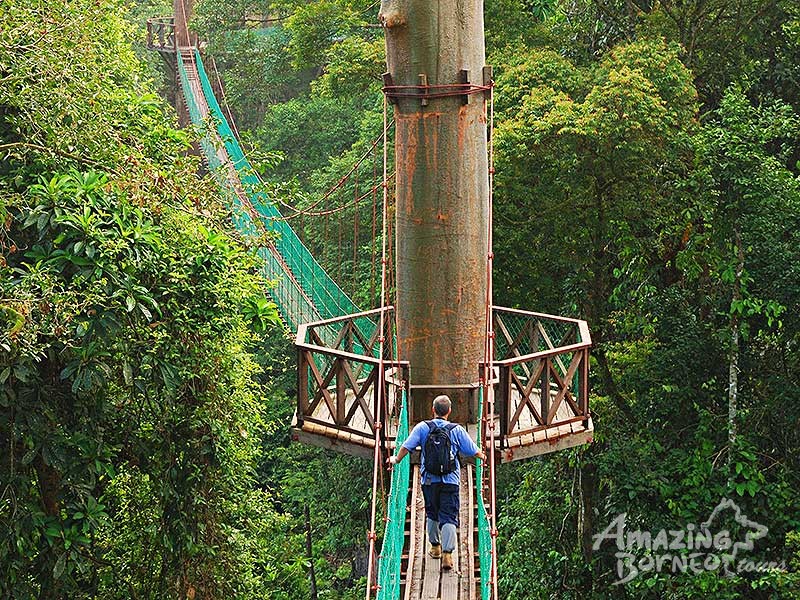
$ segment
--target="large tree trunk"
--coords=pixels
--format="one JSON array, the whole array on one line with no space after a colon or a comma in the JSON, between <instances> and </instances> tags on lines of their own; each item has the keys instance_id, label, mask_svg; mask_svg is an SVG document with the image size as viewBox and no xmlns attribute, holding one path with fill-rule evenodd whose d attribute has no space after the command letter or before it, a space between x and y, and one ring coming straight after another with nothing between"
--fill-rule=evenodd
<instances>
[{"instance_id":1,"label":"large tree trunk","mask_svg":"<svg viewBox=\"0 0 800 600\"><path fill-rule=\"evenodd\" d=\"M178 49L196 46L196 36L189 31L189 24L193 12L194 0L173 0L174 35ZM175 105L180 127L186 128L192 124L185 98L181 92L182 86L180 79L180 73L176 63L174 67L175 85ZM199 154L199 148L193 144L194 154ZM176 56L174 61L180 60L180 56Z\"/></svg>"},{"instance_id":2,"label":"large tree trunk","mask_svg":"<svg viewBox=\"0 0 800 600\"><path fill-rule=\"evenodd\" d=\"M193 12L194 0L173 0L173 8L175 32L176 43L179 48L196 45L196 36L190 33L188 27Z\"/></svg>"},{"instance_id":3,"label":"large tree trunk","mask_svg":"<svg viewBox=\"0 0 800 600\"><path fill-rule=\"evenodd\" d=\"M398 99L394 107L396 139L396 188L398 356L411 362L412 383L443 387L412 391L412 423L430 417L432 396L445 392L453 398L453 420L464 423L475 418L475 399L470 391L449 389L446 385L476 382L484 348L488 215L488 170L486 113L483 95L470 95L468 104L462 104L462 97ZM462 70L468 71L469 82L482 85L485 62L482 1L478 0L382 0L380 18L386 28L387 61L393 85L418 85L426 79L428 85L447 85L461 83Z\"/></svg>"},{"instance_id":4,"label":"large tree trunk","mask_svg":"<svg viewBox=\"0 0 800 600\"><path fill-rule=\"evenodd\" d=\"M738 404L738 385L740 342L740 318L733 305L731 309L730 324L731 333L729 357L728 419L729 466L733 457L737 433L736 423ZM742 278L744 270L744 251L740 233L737 228L735 232L736 265L735 278L733 285L732 304L738 304L742 299ZM732 470L729 478L733 479Z\"/></svg>"},{"instance_id":5,"label":"large tree trunk","mask_svg":"<svg viewBox=\"0 0 800 600\"><path fill-rule=\"evenodd\" d=\"M304 508L306 535L306 557L309 563L309 570L310 600L317 600L318 598L316 578L314 564L312 533L309 507L307 503Z\"/></svg>"},{"instance_id":6,"label":"large tree trunk","mask_svg":"<svg viewBox=\"0 0 800 600\"><path fill-rule=\"evenodd\" d=\"M579 501L577 525L578 540L585 565L591 565L593 550L593 536L594 512L593 497L596 486L597 476L597 467L585 454L579 472L580 481L579 492ZM587 590L591 590L592 580L591 570L587 569L584 581Z\"/></svg>"}]
</instances>

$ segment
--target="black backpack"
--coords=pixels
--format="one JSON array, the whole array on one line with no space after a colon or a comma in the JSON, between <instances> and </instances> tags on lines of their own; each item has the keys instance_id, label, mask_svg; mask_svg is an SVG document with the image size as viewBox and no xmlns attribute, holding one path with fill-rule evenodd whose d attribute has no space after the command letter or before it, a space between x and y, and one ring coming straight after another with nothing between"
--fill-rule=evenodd
<instances>
[{"instance_id":1,"label":"black backpack","mask_svg":"<svg viewBox=\"0 0 800 600\"><path fill-rule=\"evenodd\" d=\"M423 451L425 470L427 474L441 476L455 471L456 467L455 456L451 449L450 432L457 425L454 423L448 423L442 426L438 426L434 421L426 421L429 428L429 434L424 444Z\"/></svg>"}]
</instances>

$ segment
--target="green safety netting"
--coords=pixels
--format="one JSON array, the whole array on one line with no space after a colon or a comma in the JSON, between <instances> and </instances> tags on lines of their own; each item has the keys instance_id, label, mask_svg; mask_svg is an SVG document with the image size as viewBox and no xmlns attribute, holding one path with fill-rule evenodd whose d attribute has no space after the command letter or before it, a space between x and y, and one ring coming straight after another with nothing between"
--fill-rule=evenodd
<instances>
[{"instance_id":1,"label":"green safety netting","mask_svg":"<svg viewBox=\"0 0 800 600\"><path fill-rule=\"evenodd\" d=\"M215 97L198 51L189 56L179 51L177 62L184 95L192 122L202 133L200 145L211 171L227 191L235 225L240 232L259 246L258 255L264 260L266 275L277 283L270 292L288 326L295 330L300 323L332 318L358 312L358 308L318 263L264 192L259 179L243 152ZM195 94L200 91L191 85L187 64L191 60L188 69L196 73L208 111L205 115ZM231 181L227 160L235 169L239 181ZM268 236L276 253L262 240L264 235ZM236 185L241 185L244 199L237 192ZM258 215L259 222L255 222L249 208Z\"/></svg>"},{"instance_id":2,"label":"green safety netting","mask_svg":"<svg viewBox=\"0 0 800 600\"><path fill-rule=\"evenodd\" d=\"M258 177L244 154L214 95L199 53L195 49L191 69L196 71L209 113L204 115L189 79L185 56L179 52L177 62L184 95L192 122L201 132L200 145L211 171L227 191L235 225L245 237L258 239L265 229L278 252L279 257L262 245L257 252L264 261L267 275L277 283L270 292L287 324L294 329L301 323L335 317L358 312L358 308L317 262L263 191ZM410 473L410 461L404 461L393 469L384 538L378 566L378 600L396 600L400 597L401 560L405 538L405 521ZM478 497L479 543L482 599L489 599L489 576L491 565L491 544L487 514L480 492L481 468L478 464ZM403 390L396 445L396 452L409 433L406 391ZM229 177L226 160L235 168L249 207L240 197ZM254 221L249 210L251 206L260 217L260 224Z\"/></svg>"},{"instance_id":3,"label":"green safety netting","mask_svg":"<svg viewBox=\"0 0 800 600\"><path fill-rule=\"evenodd\" d=\"M405 524L407 508L407 497L410 474L410 461L404 461L393 468L391 480L390 497L387 508L387 520L381 553L379 559L377 600L396 600L400 599L401 560L405 539ZM476 497L478 524L478 547L480 567L480 586L481 600L490 600L492 591L490 579L492 566L492 545L490 524L482 493L482 476L484 467L481 460L476 459ZM406 393L403 389L402 396L402 405L395 454L409 434ZM479 388L479 424L483 413L483 389ZM480 428L478 426L477 443L480 448L482 444Z\"/></svg>"},{"instance_id":4,"label":"green safety netting","mask_svg":"<svg viewBox=\"0 0 800 600\"><path fill-rule=\"evenodd\" d=\"M492 550L491 529L482 491L484 465L480 459L476 459L476 491L475 495L477 507L478 529L478 548L480 568L480 588L482 600L488 600L491 596L491 585L490 581L492 565ZM479 396L478 400L479 408L477 434L477 446L482 448L482 439L481 426L483 414L483 388L482 385L479 389Z\"/></svg>"},{"instance_id":5,"label":"green safety netting","mask_svg":"<svg viewBox=\"0 0 800 600\"><path fill-rule=\"evenodd\" d=\"M378 583L377 600L398 600L400 596L401 568L401 560L405 538L405 526L410 473L410 460L405 460L393 467L391 479L390 496L387 508L387 517L381 553L378 560ZM405 388L401 397L402 404L397 432L395 454L409 435L408 414Z\"/></svg>"}]
</instances>

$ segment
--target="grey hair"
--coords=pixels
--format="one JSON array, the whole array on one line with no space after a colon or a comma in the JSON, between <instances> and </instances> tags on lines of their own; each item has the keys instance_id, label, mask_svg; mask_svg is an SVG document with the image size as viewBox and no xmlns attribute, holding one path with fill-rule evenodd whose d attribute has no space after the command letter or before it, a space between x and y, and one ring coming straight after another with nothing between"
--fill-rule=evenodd
<instances>
[{"instance_id":1,"label":"grey hair","mask_svg":"<svg viewBox=\"0 0 800 600\"><path fill-rule=\"evenodd\" d=\"M433 401L433 409L436 415L440 417L444 417L450 412L451 408L451 402L450 398L446 395L438 395Z\"/></svg>"}]
</instances>

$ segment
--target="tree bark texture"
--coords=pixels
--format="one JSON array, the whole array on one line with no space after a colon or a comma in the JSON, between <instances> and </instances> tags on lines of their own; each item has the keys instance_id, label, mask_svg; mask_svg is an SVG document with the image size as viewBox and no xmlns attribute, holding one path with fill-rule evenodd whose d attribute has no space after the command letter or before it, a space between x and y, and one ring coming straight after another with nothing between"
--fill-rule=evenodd
<instances>
[{"instance_id":1,"label":"tree bark texture","mask_svg":"<svg viewBox=\"0 0 800 600\"><path fill-rule=\"evenodd\" d=\"M442 98L401 98L394 104L396 176L396 241L398 357L411 363L412 384L441 385L440 389L412 390L411 419L413 423L430 417L432 397L445 392L453 399L452 420L463 423L474 421L477 414L473 391L449 389L447 385L472 383L478 380L478 366L484 350L489 185L488 174L486 107L483 94L474 94L465 105L461 96ZM459 84L461 70L467 70L470 83L481 85L485 56L483 25L483 4L481 0L382 0L380 16L386 32L387 62L394 86L418 85L426 79L429 86Z\"/></svg>"},{"instance_id":2,"label":"tree bark texture","mask_svg":"<svg viewBox=\"0 0 800 600\"><path fill-rule=\"evenodd\" d=\"M304 508L306 535L306 557L309 562L309 570L310 600L317 600L318 596L317 587L314 564L312 533L309 507L307 503Z\"/></svg>"},{"instance_id":3,"label":"tree bark texture","mask_svg":"<svg viewBox=\"0 0 800 600\"><path fill-rule=\"evenodd\" d=\"M730 326L731 332L729 358L728 418L729 466L734 455L734 451L737 435L738 385L740 345L740 315L732 307L730 319ZM740 233L737 226L734 236L736 255L736 266L732 297L732 305L740 303L742 299L742 279L744 271L744 250Z\"/></svg>"},{"instance_id":4,"label":"tree bark texture","mask_svg":"<svg viewBox=\"0 0 800 600\"><path fill-rule=\"evenodd\" d=\"M190 32L188 26L193 13L194 0L173 0L174 35L178 49L196 46L196 35ZM181 92L182 86L177 62L181 56L175 56L174 74L175 98L175 105L180 127L185 128L191 126L191 120L186 100ZM193 154L199 155L199 146L193 143Z\"/></svg>"},{"instance_id":5,"label":"tree bark texture","mask_svg":"<svg viewBox=\"0 0 800 600\"><path fill-rule=\"evenodd\" d=\"M173 0L173 9L175 33L175 37L178 48L183 48L196 45L196 36L189 31L188 27L193 11L195 0Z\"/></svg>"}]
</instances>

